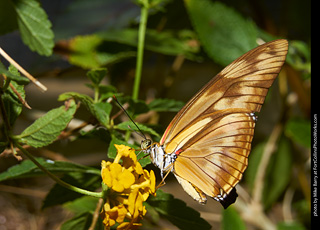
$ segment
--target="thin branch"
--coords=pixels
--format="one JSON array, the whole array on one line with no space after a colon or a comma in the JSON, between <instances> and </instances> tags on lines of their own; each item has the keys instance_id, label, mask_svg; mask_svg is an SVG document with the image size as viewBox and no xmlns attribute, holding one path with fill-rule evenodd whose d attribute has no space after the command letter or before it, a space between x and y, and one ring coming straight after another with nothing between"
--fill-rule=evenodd
<instances>
[{"instance_id":1,"label":"thin branch","mask_svg":"<svg viewBox=\"0 0 320 230\"><path fill-rule=\"evenodd\" d=\"M266 145L263 152L262 156L255 179L254 183L252 196L253 198L253 202L257 204L261 204L262 202L262 197L265 175L268 164L273 153L276 148L276 144L281 134L283 129L283 125L279 122L274 128Z\"/></svg>"},{"instance_id":2,"label":"thin branch","mask_svg":"<svg viewBox=\"0 0 320 230\"><path fill-rule=\"evenodd\" d=\"M42 91L47 91L47 87L46 87L30 74L17 63L0 47L0 54L10 63L14 66L25 76L30 80Z\"/></svg>"},{"instance_id":3,"label":"thin branch","mask_svg":"<svg viewBox=\"0 0 320 230\"><path fill-rule=\"evenodd\" d=\"M83 189L77 187L67 183L63 181L59 178L57 177L40 164L33 156L34 155L30 154L27 150L25 150L16 140L14 144L19 148L19 150L22 152L40 169L52 179L60 185L70 190L77 192L81 194L87 195L99 198L101 198L103 194L101 193L103 192L93 192Z\"/></svg>"},{"instance_id":4,"label":"thin branch","mask_svg":"<svg viewBox=\"0 0 320 230\"><path fill-rule=\"evenodd\" d=\"M23 188L19 187L11 186L0 184L0 191L10 193L22 195L31 196L39 198L46 198L44 197L48 194L47 193L46 191L37 190L33 189Z\"/></svg>"},{"instance_id":5,"label":"thin branch","mask_svg":"<svg viewBox=\"0 0 320 230\"><path fill-rule=\"evenodd\" d=\"M95 210L93 216L91 224L88 230L94 230L96 225L99 218L100 211L103 204L103 200L104 201L101 197L98 202Z\"/></svg>"},{"instance_id":6,"label":"thin branch","mask_svg":"<svg viewBox=\"0 0 320 230\"><path fill-rule=\"evenodd\" d=\"M12 84L11 82L9 85L12 90L17 96L19 100L26 108L31 109L32 109L28 104L24 98L23 98ZM3 76L6 81L7 79L7 78L5 74L2 74L2 76Z\"/></svg>"},{"instance_id":7,"label":"thin branch","mask_svg":"<svg viewBox=\"0 0 320 230\"><path fill-rule=\"evenodd\" d=\"M248 223L259 228L259 229L270 230L276 230L276 227L274 223L268 218L260 207L262 206L258 206L254 204L256 203L248 203L240 198L237 201L234 205L234 206L238 211L241 215L242 218Z\"/></svg>"}]
</instances>

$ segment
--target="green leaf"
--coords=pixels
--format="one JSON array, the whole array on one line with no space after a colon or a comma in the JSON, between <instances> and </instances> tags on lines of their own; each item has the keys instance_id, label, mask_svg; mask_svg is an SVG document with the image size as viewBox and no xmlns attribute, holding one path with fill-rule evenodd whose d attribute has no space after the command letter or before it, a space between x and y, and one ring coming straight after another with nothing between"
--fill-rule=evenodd
<instances>
[{"instance_id":1,"label":"green leaf","mask_svg":"<svg viewBox=\"0 0 320 230\"><path fill-rule=\"evenodd\" d=\"M80 66L84 68L97 68L103 65L122 60L131 57L135 57L136 51L118 45L110 44L105 44L103 39L96 35L89 35L85 36L78 36L74 38L70 42L70 50L72 51L69 55L69 63Z\"/></svg>"},{"instance_id":2,"label":"green leaf","mask_svg":"<svg viewBox=\"0 0 320 230\"><path fill-rule=\"evenodd\" d=\"M149 50L155 52L167 55L171 55L175 56L179 55L183 55L187 58L192 60L196 60L199 59L194 53L198 52L199 51L197 46L193 47L192 45L189 45L190 41L189 39L184 40L172 32L170 31L162 31L160 32L156 30L147 30L146 35L146 43L145 47Z\"/></svg>"},{"instance_id":3,"label":"green leaf","mask_svg":"<svg viewBox=\"0 0 320 230\"><path fill-rule=\"evenodd\" d=\"M98 128L89 130L88 131L83 129L79 131L80 135L78 138L80 139L83 138L94 139L98 139L104 142L110 144L108 143L112 140L111 139L110 135L109 130L108 130L104 128Z\"/></svg>"},{"instance_id":4,"label":"green leaf","mask_svg":"<svg viewBox=\"0 0 320 230\"><path fill-rule=\"evenodd\" d=\"M149 29L146 31L145 44L145 49L151 51L167 55L171 55L175 56L179 55L183 55L187 58L193 60L199 59L195 54L199 50L191 45L189 45L191 38L184 36L186 33L186 31L178 31L181 33L174 33L170 31L160 31ZM138 29L125 29L121 30L110 30L106 32L99 33L96 35L105 41L111 42L115 42L135 47L137 46L138 36ZM191 33L189 30L189 36Z\"/></svg>"},{"instance_id":5,"label":"green leaf","mask_svg":"<svg viewBox=\"0 0 320 230\"><path fill-rule=\"evenodd\" d=\"M102 102L94 103L93 99L87 95L86 94L82 94L75 92L66 92L68 93L61 94L58 99L60 101L68 100L68 99L72 98L76 100L79 100L86 108L101 124L106 126L109 122L110 114L112 107L111 103L106 102Z\"/></svg>"},{"instance_id":6,"label":"green leaf","mask_svg":"<svg viewBox=\"0 0 320 230\"><path fill-rule=\"evenodd\" d=\"M277 230L303 230L307 229L300 223L295 221L291 222L279 222L277 225Z\"/></svg>"},{"instance_id":7,"label":"green leaf","mask_svg":"<svg viewBox=\"0 0 320 230\"><path fill-rule=\"evenodd\" d=\"M82 197L77 199L64 205L66 208L76 214L76 215L85 212L93 212L97 206L98 198L88 196L84 196Z\"/></svg>"},{"instance_id":8,"label":"green leaf","mask_svg":"<svg viewBox=\"0 0 320 230\"><path fill-rule=\"evenodd\" d=\"M149 107L148 106L144 100L134 99L128 96L124 97L118 97L118 99L122 105L123 104L126 102L128 102L130 106L127 108L127 112L133 117L143 113L145 113L149 111Z\"/></svg>"},{"instance_id":9,"label":"green leaf","mask_svg":"<svg viewBox=\"0 0 320 230\"><path fill-rule=\"evenodd\" d=\"M210 224L200 217L200 213L191 208L186 205L186 203L178 199L176 199L170 194L165 193L161 190L157 190L157 196L155 197L150 196L147 203L159 212L163 216L180 229L187 230L202 229L200 230L211 229Z\"/></svg>"},{"instance_id":10,"label":"green leaf","mask_svg":"<svg viewBox=\"0 0 320 230\"><path fill-rule=\"evenodd\" d=\"M59 95L58 101L65 101L70 99L71 98L76 99L74 100L79 100L87 109L87 110L93 114L94 114L94 105L93 107L94 102L92 98L89 96L85 94L81 94L76 92L69 92Z\"/></svg>"},{"instance_id":11,"label":"green leaf","mask_svg":"<svg viewBox=\"0 0 320 230\"><path fill-rule=\"evenodd\" d=\"M46 13L40 6L39 2L35 0L14 0L16 1L11 1L15 11L16 11L19 30L20 30L22 41L33 51L35 51L42 55L48 56L52 54L54 43L54 35L51 29L51 24Z\"/></svg>"},{"instance_id":12,"label":"green leaf","mask_svg":"<svg viewBox=\"0 0 320 230\"><path fill-rule=\"evenodd\" d=\"M66 92L68 93L64 93L60 95L59 94L58 100L61 101L65 101L70 99L71 98L72 98L81 102L81 104L85 106L88 111L93 115L95 115L94 101L93 100L91 97L85 94L81 94L76 92Z\"/></svg>"},{"instance_id":13,"label":"green leaf","mask_svg":"<svg viewBox=\"0 0 320 230\"><path fill-rule=\"evenodd\" d=\"M87 76L91 81L93 84L98 86L102 80L106 75L107 73L107 69L105 68L97 68L99 69L94 69L87 72Z\"/></svg>"},{"instance_id":14,"label":"green leaf","mask_svg":"<svg viewBox=\"0 0 320 230\"><path fill-rule=\"evenodd\" d=\"M112 111L112 105L110 103L106 102L99 102L94 104L94 114L95 116L102 125L106 126L109 124L111 109Z\"/></svg>"},{"instance_id":15,"label":"green leaf","mask_svg":"<svg viewBox=\"0 0 320 230\"><path fill-rule=\"evenodd\" d=\"M69 62L72 64L80 66L84 68L96 68L100 66L100 64L97 59L95 51L98 46L102 43L101 39L94 35L90 35L86 36L78 36L74 38L73 39L70 43L70 50L72 51L70 55L69 56Z\"/></svg>"},{"instance_id":16,"label":"green leaf","mask_svg":"<svg viewBox=\"0 0 320 230\"><path fill-rule=\"evenodd\" d=\"M289 47L288 54L286 60L292 67L300 71L304 77L304 79L309 79L311 76L311 47L306 44L305 42L296 40L292 40Z\"/></svg>"},{"instance_id":17,"label":"green leaf","mask_svg":"<svg viewBox=\"0 0 320 230\"><path fill-rule=\"evenodd\" d=\"M67 202L72 201L84 195L81 194L73 191L72 191L58 184L55 184L54 186L47 195L44 201L43 202L42 209L52 206L57 205L63 204ZM98 188L101 187L101 177L100 175L96 175L80 173L76 172L78 173L71 173L67 174L61 178L63 181L80 188L88 190L93 191Z\"/></svg>"},{"instance_id":18,"label":"green leaf","mask_svg":"<svg viewBox=\"0 0 320 230\"><path fill-rule=\"evenodd\" d=\"M92 221L92 213L88 212L84 212L75 216L64 223L62 224L61 229L62 230L75 230L73 229L81 230L85 230L89 229L90 226Z\"/></svg>"},{"instance_id":19,"label":"green leaf","mask_svg":"<svg viewBox=\"0 0 320 230\"><path fill-rule=\"evenodd\" d=\"M69 162L62 161L58 161L46 160L42 158L35 158L39 163L48 170L53 173L65 173L76 172L83 173L92 174L100 176L100 170L93 168ZM39 169L32 161L28 160L24 160L24 161L17 165L13 166L6 171L0 174L0 181L3 181L11 179L25 178L45 175L42 170Z\"/></svg>"},{"instance_id":20,"label":"green leaf","mask_svg":"<svg viewBox=\"0 0 320 230\"><path fill-rule=\"evenodd\" d=\"M285 134L295 142L299 143L300 144L305 147L310 148L311 146L311 124L309 120L307 120L299 118L292 118L288 120L285 127Z\"/></svg>"},{"instance_id":21,"label":"green leaf","mask_svg":"<svg viewBox=\"0 0 320 230\"><path fill-rule=\"evenodd\" d=\"M4 103L4 105L8 120L11 127L15 124L17 117L21 114L23 105L22 104L17 95L11 88L12 87L8 87L3 93L1 96ZM22 85L17 84L15 81L11 81L12 86L13 86L21 97L21 98L25 99L25 93L24 86ZM16 76L20 76L20 75L16 68L10 65L8 73L10 73Z\"/></svg>"},{"instance_id":22,"label":"green leaf","mask_svg":"<svg viewBox=\"0 0 320 230\"><path fill-rule=\"evenodd\" d=\"M268 167L266 171L266 176L263 194L263 198L264 204L266 208L270 207L280 196L284 192L290 181L291 176L292 160L292 154L289 141L286 138L282 137L279 141L277 150L272 156L269 163Z\"/></svg>"},{"instance_id":23,"label":"green leaf","mask_svg":"<svg viewBox=\"0 0 320 230\"><path fill-rule=\"evenodd\" d=\"M247 20L234 10L228 7L222 3L217 1L204 0L200 1L196 0L185 0L185 4L190 17L191 21L208 56L220 64L225 66L243 54L256 46L257 31L256 27L252 21Z\"/></svg>"},{"instance_id":24,"label":"green leaf","mask_svg":"<svg viewBox=\"0 0 320 230\"><path fill-rule=\"evenodd\" d=\"M148 104L149 109L154 111L161 112L168 112L166 111L174 112L178 112L185 104L184 102L178 101L171 99L155 99Z\"/></svg>"},{"instance_id":25,"label":"green leaf","mask_svg":"<svg viewBox=\"0 0 320 230\"><path fill-rule=\"evenodd\" d=\"M130 121L126 121L114 126L115 130L116 129L127 131L131 131L133 130L139 132L138 128ZM136 123L136 124L143 133L148 133L157 136L159 136L159 134L157 133L152 129L146 126L139 123Z\"/></svg>"},{"instance_id":26,"label":"green leaf","mask_svg":"<svg viewBox=\"0 0 320 230\"><path fill-rule=\"evenodd\" d=\"M9 69L11 68L11 70L8 71L4 65L0 62L0 74L5 74L9 80L10 80L14 81L20 85L25 85L29 83L31 81L27 78L23 77L21 77L19 73L14 67L9 67Z\"/></svg>"},{"instance_id":27,"label":"green leaf","mask_svg":"<svg viewBox=\"0 0 320 230\"><path fill-rule=\"evenodd\" d=\"M99 85L99 91L100 97L100 101L105 100L113 96L114 95L116 95L117 90L114 86L110 85Z\"/></svg>"},{"instance_id":28,"label":"green leaf","mask_svg":"<svg viewBox=\"0 0 320 230\"><path fill-rule=\"evenodd\" d=\"M54 109L50 111L42 117L38 119L32 124L24 130L21 134L16 136L16 138L20 139L19 141L27 144L36 148L41 147L48 145L54 141L66 127L73 117L76 110L76 105L74 101L69 101L71 102L68 107L64 106Z\"/></svg>"},{"instance_id":29,"label":"green leaf","mask_svg":"<svg viewBox=\"0 0 320 230\"><path fill-rule=\"evenodd\" d=\"M235 230L233 229L241 230L245 230L247 229L245 224L243 220L241 218L239 214L233 207L229 207L228 209L223 210L222 217L222 230Z\"/></svg>"}]
</instances>

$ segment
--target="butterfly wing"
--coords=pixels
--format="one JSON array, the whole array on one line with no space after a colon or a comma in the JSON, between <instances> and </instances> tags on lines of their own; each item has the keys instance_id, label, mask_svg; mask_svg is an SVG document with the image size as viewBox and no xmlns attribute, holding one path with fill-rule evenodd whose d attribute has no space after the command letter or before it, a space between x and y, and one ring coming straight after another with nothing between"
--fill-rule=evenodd
<instances>
[{"instance_id":1,"label":"butterfly wing","mask_svg":"<svg viewBox=\"0 0 320 230\"><path fill-rule=\"evenodd\" d=\"M285 60L288 48L288 42L282 39L266 43L248 52L231 63L197 93L177 114L169 125L159 143L164 146L166 154L175 152L178 156L174 164L174 172L178 180L189 194L199 194L192 196L200 202L205 202L202 192L221 201L225 200L228 194L232 193L234 186L239 182L248 163L247 159L251 149L251 142L254 134L255 118L253 113L259 112L267 94L269 88L280 71ZM191 186L186 185L191 182ZM192 188L196 190L191 192Z\"/></svg>"}]
</instances>

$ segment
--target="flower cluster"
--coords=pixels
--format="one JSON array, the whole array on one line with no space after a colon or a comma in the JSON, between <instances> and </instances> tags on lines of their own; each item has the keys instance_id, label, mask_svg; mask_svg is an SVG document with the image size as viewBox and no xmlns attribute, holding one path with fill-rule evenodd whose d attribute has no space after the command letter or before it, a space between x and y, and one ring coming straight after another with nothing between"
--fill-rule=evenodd
<instances>
[{"instance_id":1,"label":"flower cluster","mask_svg":"<svg viewBox=\"0 0 320 230\"><path fill-rule=\"evenodd\" d=\"M101 217L103 218L103 222L107 229L118 223L117 229L137 229L141 224L140 222L142 218L146 213L146 210L143 202L147 200L149 194L155 195L155 176L152 170L149 172L143 169L138 161L134 150L127 146L121 145L115 145L118 153L113 163L104 161L102 161L102 168L101 172L103 183L107 187L106 192L106 202L101 213Z\"/></svg>"}]
</instances>

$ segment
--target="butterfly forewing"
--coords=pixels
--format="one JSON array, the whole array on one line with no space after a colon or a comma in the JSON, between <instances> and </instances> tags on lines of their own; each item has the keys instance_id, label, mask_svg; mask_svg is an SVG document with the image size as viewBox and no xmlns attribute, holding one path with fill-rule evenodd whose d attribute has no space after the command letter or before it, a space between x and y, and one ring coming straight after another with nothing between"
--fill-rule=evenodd
<instances>
[{"instance_id":1,"label":"butterfly forewing","mask_svg":"<svg viewBox=\"0 0 320 230\"><path fill-rule=\"evenodd\" d=\"M171 122L161 140L160 144L169 143L172 138L186 128L193 120L207 112L218 111L225 109L242 108L249 112L259 112L264 99L270 87L280 70L284 62L288 48L288 44L286 40L275 40L264 44L248 52L234 61L223 70L198 92L178 113ZM258 99L261 103L257 104Z\"/></svg>"},{"instance_id":2,"label":"butterfly forewing","mask_svg":"<svg viewBox=\"0 0 320 230\"><path fill-rule=\"evenodd\" d=\"M239 182L248 163L247 159L251 149L251 142L253 137L255 122L255 112L259 112L267 94L269 88L278 74L285 60L288 48L287 40L276 40L264 44L248 52L234 61L224 69L197 93L178 113L169 125L160 142L166 154L174 152L177 156L174 162L172 170L183 187L191 196L201 202L205 201L203 197L206 194L221 201L231 192L235 185ZM196 192L199 196L194 195Z\"/></svg>"}]
</instances>

